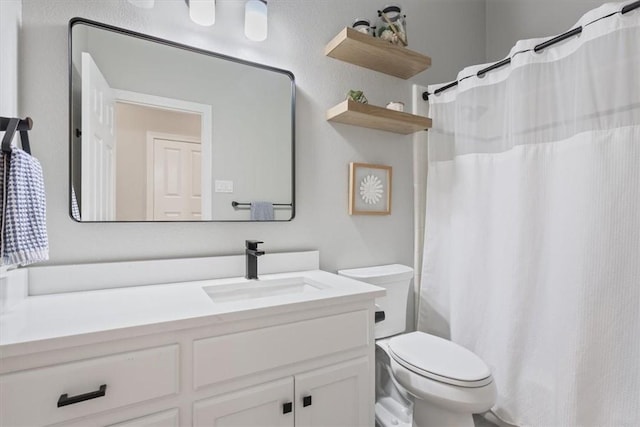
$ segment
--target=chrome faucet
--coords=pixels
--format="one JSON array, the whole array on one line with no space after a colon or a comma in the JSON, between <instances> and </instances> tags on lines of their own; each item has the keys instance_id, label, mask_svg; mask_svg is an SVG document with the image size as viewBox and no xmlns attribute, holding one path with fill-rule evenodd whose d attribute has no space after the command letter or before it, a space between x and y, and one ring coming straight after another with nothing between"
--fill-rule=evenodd
<instances>
[{"instance_id":1,"label":"chrome faucet","mask_svg":"<svg viewBox=\"0 0 640 427\"><path fill-rule=\"evenodd\" d=\"M258 267L257 258L265 254L265 252L258 249L258 244L261 244L265 242L253 240L246 240L245 243L246 247L245 251L246 257L246 271L245 278L250 280L253 279L258 279Z\"/></svg>"}]
</instances>

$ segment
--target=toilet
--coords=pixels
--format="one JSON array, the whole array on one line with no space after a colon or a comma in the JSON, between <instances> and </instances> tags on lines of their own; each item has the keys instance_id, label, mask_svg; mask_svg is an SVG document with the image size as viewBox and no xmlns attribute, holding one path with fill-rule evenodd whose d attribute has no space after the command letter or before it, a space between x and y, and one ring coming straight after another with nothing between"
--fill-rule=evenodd
<instances>
[{"instance_id":1,"label":"toilet","mask_svg":"<svg viewBox=\"0 0 640 427\"><path fill-rule=\"evenodd\" d=\"M467 349L448 340L422 332L404 333L406 326L406 311L413 269L404 265L395 264L337 271L341 275L385 288L387 292L385 296L376 300L376 311L384 311L384 320L378 321L383 315L377 315L375 328L376 348L376 396L375 411L376 427L443 427L448 426L463 427L474 427L472 414L487 412L496 402L496 387L488 367L479 357Z\"/></svg>"}]
</instances>

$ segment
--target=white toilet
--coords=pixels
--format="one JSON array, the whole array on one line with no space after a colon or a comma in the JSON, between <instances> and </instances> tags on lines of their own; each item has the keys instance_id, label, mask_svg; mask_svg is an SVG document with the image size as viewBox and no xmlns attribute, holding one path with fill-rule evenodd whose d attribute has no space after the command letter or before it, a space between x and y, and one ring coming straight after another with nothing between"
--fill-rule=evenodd
<instances>
[{"instance_id":1,"label":"white toilet","mask_svg":"<svg viewBox=\"0 0 640 427\"><path fill-rule=\"evenodd\" d=\"M385 288L387 295L375 301L386 318L375 325L376 349L376 400L375 409L376 425L382 427L442 427L449 426L462 427L474 427L472 414L485 412L494 405L496 398L496 387L488 367L478 356L461 346L445 339L421 332L404 333L406 326L406 311L411 280L413 276L413 269L403 265L389 265L337 271L341 275Z\"/></svg>"}]
</instances>

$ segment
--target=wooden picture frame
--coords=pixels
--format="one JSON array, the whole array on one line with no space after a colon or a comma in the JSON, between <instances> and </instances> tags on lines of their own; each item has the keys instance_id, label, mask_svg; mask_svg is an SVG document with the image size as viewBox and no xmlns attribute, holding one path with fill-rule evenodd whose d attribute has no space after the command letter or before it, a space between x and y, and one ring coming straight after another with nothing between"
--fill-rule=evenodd
<instances>
[{"instance_id":1,"label":"wooden picture frame","mask_svg":"<svg viewBox=\"0 0 640 427\"><path fill-rule=\"evenodd\" d=\"M349 215L391 215L392 186L392 167L388 166L362 163L351 162L349 165Z\"/></svg>"}]
</instances>

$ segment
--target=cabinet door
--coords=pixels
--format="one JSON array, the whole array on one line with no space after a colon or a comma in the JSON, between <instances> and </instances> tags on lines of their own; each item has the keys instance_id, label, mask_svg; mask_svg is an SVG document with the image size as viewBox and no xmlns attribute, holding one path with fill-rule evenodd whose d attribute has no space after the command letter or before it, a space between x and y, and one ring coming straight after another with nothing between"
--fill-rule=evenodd
<instances>
[{"instance_id":1,"label":"cabinet door","mask_svg":"<svg viewBox=\"0 0 640 427\"><path fill-rule=\"evenodd\" d=\"M293 427L294 423L293 410L293 378L289 377L284 379L263 384L248 388L232 393L199 401L194 403L193 414L193 426L238 427L262 426L267 427Z\"/></svg>"},{"instance_id":2,"label":"cabinet door","mask_svg":"<svg viewBox=\"0 0 640 427\"><path fill-rule=\"evenodd\" d=\"M364 357L301 374L295 377L296 410L295 415L297 427L344 427L369 426L373 425L371 417L373 401L369 403L371 382L368 358Z\"/></svg>"}]
</instances>

